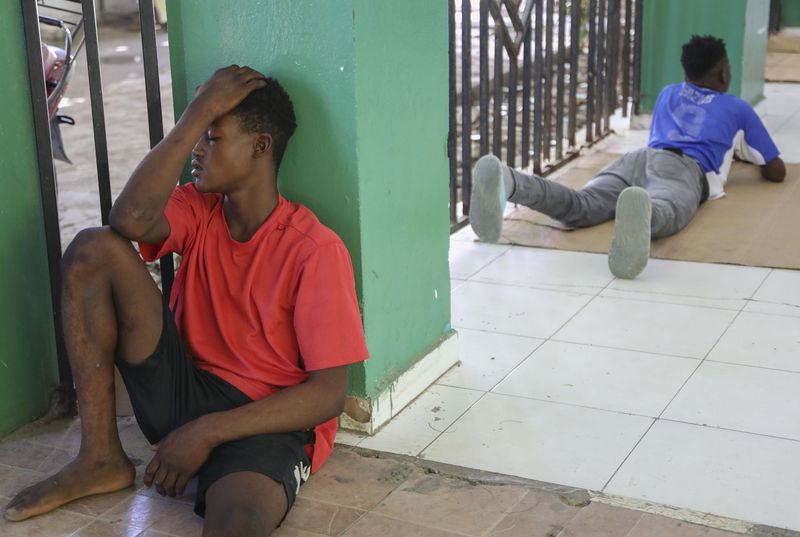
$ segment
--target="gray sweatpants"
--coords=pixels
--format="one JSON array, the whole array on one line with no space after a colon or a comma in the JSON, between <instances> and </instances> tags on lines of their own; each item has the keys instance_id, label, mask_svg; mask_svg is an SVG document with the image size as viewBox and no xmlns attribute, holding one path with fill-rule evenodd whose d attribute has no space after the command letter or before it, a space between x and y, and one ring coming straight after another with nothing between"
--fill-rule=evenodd
<instances>
[{"instance_id":1,"label":"gray sweatpants","mask_svg":"<svg viewBox=\"0 0 800 537\"><path fill-rule=\"evenodd\" d=\"M631 186L638 186L648 190L652 203L651 238L671 236L684 228L695 214L701 202L705 177L698 163L692 158L661 149L644 148L624 155L605 168L580 190L575 190L544 178L528 175L512 169L515 187L509 201L523 205L554 218L567 226L575 228L593 226L614 218L617 198L624 189Z\"/></svg>"}]
</instances>

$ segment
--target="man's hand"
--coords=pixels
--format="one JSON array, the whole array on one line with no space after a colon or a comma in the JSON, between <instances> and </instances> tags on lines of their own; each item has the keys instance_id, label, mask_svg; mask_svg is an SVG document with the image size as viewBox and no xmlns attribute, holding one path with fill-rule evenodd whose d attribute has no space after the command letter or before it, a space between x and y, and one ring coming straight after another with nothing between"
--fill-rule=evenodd
<instances>
[{"instance_id":1,"label":"man's hand","mask_svg":"<svg viewBox=\"0 0 800 537\"><path fill-rule=\"evenodd\" d=\"M196 95L190 106L198 109L212 118L212 121L229 112L234 108L254 90L266 86L265 75L248 67L241 67L236 64L217 70L207 81L197 88Z\"/></svg>"},{"instance_id":2,"label":"man's hand","mask_svg":"<svg viewBox=\"0 0 800 537\"><path fill-rule=\"evenodd\" d=\"M159 494L171 496L182 495L189 480L197 473L208 458L213 447L208 440L208 435L199 418L176 429L166 436L155 448L157 452L147 467L144 478L144 483L147 488L154 485Z\"/></svg>"},{"instance_id":3,"label":"man's hand","mask_svg":"<svg viewBox=\"0 0 800 537\"><path fill-rule=\"evenodd\" d=\"M786 173L785 165L781 158L777 157L761 166L761 174L763 179L772 182L781 182L784 180Z\"/></svg>"}]
</instances>

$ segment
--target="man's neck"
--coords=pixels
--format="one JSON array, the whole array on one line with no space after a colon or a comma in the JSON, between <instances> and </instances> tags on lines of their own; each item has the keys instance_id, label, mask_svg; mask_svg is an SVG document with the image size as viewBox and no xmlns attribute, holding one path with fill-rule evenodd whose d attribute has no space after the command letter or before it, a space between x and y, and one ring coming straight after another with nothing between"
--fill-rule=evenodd
<instances>
[{"instance_id":1,"label":"man's neck","mask_svg":"<svg viewBox=\"0 0 800 537\"><path fill-rule=\"evenodd\" d=\"M277 207L279 195L275 179L268 180L262 177L258 181L250 182L251 186L226 194L224 199L223 212L232 238L239 242L245 242L251 238Z\"/></svg>"}]
</instances>

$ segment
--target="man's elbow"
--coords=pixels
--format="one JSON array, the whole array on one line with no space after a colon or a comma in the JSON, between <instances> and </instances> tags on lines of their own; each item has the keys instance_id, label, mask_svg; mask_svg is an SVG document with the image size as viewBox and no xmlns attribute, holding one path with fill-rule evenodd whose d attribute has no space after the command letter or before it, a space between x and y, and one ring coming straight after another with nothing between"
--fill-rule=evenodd
<instances>
[{"instance_id":1,"label":"man's elbow","mask_svg":"<svg viewBox=\"0 0 800 537\"><path fill-rule=\"evenodd\" d=\"M139 217L128 211L122 210L115 205L112 208L109 214L109 224L112 229L124 237L130 240L135 241L141 240L145 236L152 225L146 219Z\"/></svg>"}]
</instances>

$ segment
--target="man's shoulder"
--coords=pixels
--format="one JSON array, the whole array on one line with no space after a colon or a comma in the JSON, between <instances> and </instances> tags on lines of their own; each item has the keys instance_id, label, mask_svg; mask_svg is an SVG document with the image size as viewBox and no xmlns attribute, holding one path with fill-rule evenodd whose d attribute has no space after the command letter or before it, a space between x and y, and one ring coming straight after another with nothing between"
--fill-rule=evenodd
<instances>
[{"instance_id":1,"label":"man's shoulder","mask_svg":"<svg viewBox=\"0 0 800 537\"><path fill-rule=\"evenodd\" d=\"M284 225L295 232L299 244L308 249L316 250L322 247L330 245L343 245L341 238L331 229L323 224L310 209L301 204L293 202L289 202L289 209L286 214Z\"/></svg>"}]
</instances>

